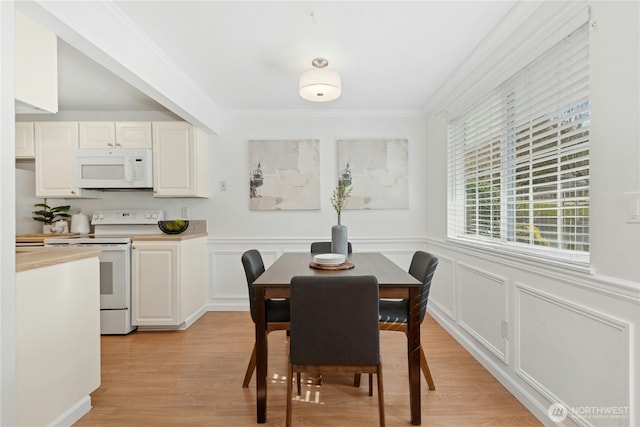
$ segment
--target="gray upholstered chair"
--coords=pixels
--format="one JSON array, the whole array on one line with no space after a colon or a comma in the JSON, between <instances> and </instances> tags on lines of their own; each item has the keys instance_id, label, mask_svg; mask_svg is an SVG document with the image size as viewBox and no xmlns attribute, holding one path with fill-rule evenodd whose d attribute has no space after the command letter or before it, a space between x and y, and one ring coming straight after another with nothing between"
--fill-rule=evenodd
<instances>
[{"instance_id":1,"label":"gray upholstered chair","mask_svg":"<svg viewBox=\"0 0 640 427\"><path fill-rule=\"evenodd\" d=\"M310 251L312 254L321 253L332 253L331 244L330 240L329 242L321 241L323 242L312 242L311 244ZM352 253L352 247L351 242L347 242L348 248L348 253Z\"/></svg>"},{"instance_id":2,"label":"gray upholstered chair","mask_svg":"<svg viewBox=\"0 0 640 427\"><path fill-rule=\"evenodd\" d=\"M345 373L368 373L377 375L379 416L380 427L385 425L382 369L380 355L378 310L379 306L378 282L374 276L297 276L291 279L291 314L290 351L288 371L286 425L291 426L292 396L292 384L293 372L322 373L334 372Z\"/></svg>"},{"instance_id":3,"label":"gray upholstered chair","mask_svg":"<svg viewBox=\"0 0 640 427\"><path fill-rule=\"evenodd\" d=\"M253 283L265 270L263 260L259 251L252 249L243 253L241 258L247 281L250 305L250 311L252 319L255 323L255 315L254 300ZM266 307L267 333L278 330L289 330L289 300L284 300L270 299L266 301ZM256 366L256 349L255 342L242 386L247 388Z\"/></svg>"},{"instance_id":4,"label":"gray upholstered chair","mask_svg":"<svg viewBox=\"0 0 640 427\"><path fill-rule=\"evenodd\" d=\"M425 316L432 279L438 264L438 258L433 255L423 251L416 251L413 256L409 269L409 273L418 280L422 282L420 298L420 323L422 323ZM379 314L380 312L380 329L385 330L400 331L407 334L408 314L408 300L384 300L380 301ZM421 369L430 390L435 390L435 385L426 358L423 347L421 345L420 352ZM354 382L354 386L359 386L360 380L360 376L356 375Z\"/></svg>"}]
</instances>

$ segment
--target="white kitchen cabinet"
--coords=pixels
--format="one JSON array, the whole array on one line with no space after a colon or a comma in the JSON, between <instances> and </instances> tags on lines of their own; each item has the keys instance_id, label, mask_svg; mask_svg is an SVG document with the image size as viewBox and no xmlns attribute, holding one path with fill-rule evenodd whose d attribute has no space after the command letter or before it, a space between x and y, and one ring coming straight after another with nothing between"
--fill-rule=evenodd
<instances>
[{"instance_id":1,"label":"white kitchen cabinet","mask_svg":"<svg viewBox=\"0 0 640 427\"><path fill-rule=\"evenodd\" d=\"M79 122L79 147L92 149L127 148L152 148L151 129L151 122Z\"/></svg>"},{"instance_id":2,"label":"white kitchen cabinet","mask_svg":"<svg viewBox=\"0 0 640 427\"><path fill-rule=\"evenodd\" d=\"M208 138L205 133L185 122L153 122L152 127L153 138L154 182L154 197L209 197L208 150Z\"/></svg>"},{"instance_id":3,"label":"white kitchen cabinet","mask_svg":"<svg viewBox=\"0 0 640 427\"><path fill-rule=\"evenodd\" d=\"M36 122L34 126L35 138L35 166L36 196L41 197L73 198L88 197L100 197L100 192L78 188L75 183L75 153L78 147L78 122Z\"/></svg>"},{"instance_id":4,"label":"white kitchen cabinet","mask_svg":"<svg viewBox=\"0 0 640 427\"><path fill-rule=\"evenodd\" d=\"M206 237L200 237L176 241L132 241L132 323L142 329L146 326L155 329L185 329L202 314L206 301Z\"/></svg>"},{"instance_id":5,"label":"white kitchen cabinet","mask_svg":"<svg viewBox=\"0 0 640 427\"><path fill-rule=\"evenodd\" d=\"M15 113L24 113L43 112L56 113L58 109L58 91L57 36L18 10L15 10Z\"/></svg>"},{"instance_id":6,"label":"white kitchen cabinet","mask_svg":"<svg viewBox=\"0 0 640 427\"><path fill-rule=\"evenodd\" d=\"M15 122L15 155L16 159L33 159L35 156L34 133L34 122Z\"/></svg>"}]
</instances>

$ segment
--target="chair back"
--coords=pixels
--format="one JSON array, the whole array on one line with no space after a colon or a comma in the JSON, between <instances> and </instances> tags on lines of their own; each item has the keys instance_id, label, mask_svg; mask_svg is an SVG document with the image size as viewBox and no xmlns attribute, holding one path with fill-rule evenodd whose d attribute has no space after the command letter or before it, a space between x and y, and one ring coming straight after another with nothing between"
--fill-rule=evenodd
<instances>
[{"instance_id":1,"label":"chair back","mask_svg":"<svg viewBox=\"0 0 640 427\"><path fill-rule=\"evenodd\" d=\"M332 251L331 244L330 240L329 242L312 242L311 244L310 251L312 254L319 253L331 253ZM347 242L348 249L347 247L348 253L352 253L352 247L351 242Z\"/></svg>"},{"instance_id":2,"label":"chair back","mask_svg":"<svg viewBox=\"0 0 640 427\"><path fill-rule=\"evenodd\" d=\"M252 283L265 271L263 260L259 251L254 249L245 251L241 257L247 281L249 296L251 318L255 323L254 295Z\"/></svg>"},{"instance_id":3,"label":"chair back","mask_svg":"<svg viewBox=\"0 0 640 427\"><path fill-rule=\"evenodd\" d=\"M290 358L291 363L297 365L324 366L356 366L380 364L378 310L379 295L377 278L373 276L296 276L291 279L291 313Z\"/></svg>"},{"instance_id":4,"label":"chair back","mask_svg":"<svg viewBox=\"0 0 640 427\"><path fill-rule=\"evenodd\" d=\"M438 258L433 255L423 251L416 251L413 256L409 269L409 273L418 280L422 282L420 302L420 322L424 321L432 279L438 264Z\"/></svg>"}]
</instances>

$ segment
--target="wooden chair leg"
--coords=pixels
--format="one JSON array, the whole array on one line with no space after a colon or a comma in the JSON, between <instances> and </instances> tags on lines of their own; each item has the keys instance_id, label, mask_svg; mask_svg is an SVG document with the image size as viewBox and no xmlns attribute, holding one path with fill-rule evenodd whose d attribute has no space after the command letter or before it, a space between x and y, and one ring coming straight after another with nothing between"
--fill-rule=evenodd
<instances>
[{"instance_id":1,"label":"wooden chair leg","mask_svg":"<svg viewBox=\"0 0 640 427\"><path fill-rule=\"evenodd\" d=\"M360 386L361 376L361 374L357 373L359 374L354 374L354 382L353 386L357 388Z\"/></svg>"},{"instance_id":2,"label":"wooden chair leg","mask_svg":"<svg viewBox=\"0 0 640 427\"><path fill-rule=\"evenodd\" d=\"M298 372L296 373L297 391L297 395L300 396L301 394L301 376L300 372Z\"/></svg>"},{"instance_id":3,"label":"wooden chair leg","mask_svg":"<svg viewBox=\"0 0 640 427\"><path fill-rule=\"evenodd\" d=\"M250 360L248 364L244 379L242 386L243 388L247 388L248 386L253 373L256 367L256 350L255 343L254 345Z\"/></svg>"},{"instance_id":4,"label":"wooden chair leg","mask_svg":"<svg viewBox=\"0 0 640 427\"><path fill-rule=\"evenodd\" d=\"M426 381L428 385L429 390L435 390L435 385L429 369L425 354L423 349L421 345L420 350L421 368L423 372Z\"/></svg>"},{"instance_id":5,"label":"wooden chair leg","mask_svg":"<svg viewBox=\"0 0 640 427\"><path fill-rule=\"evenodd\" d=\"M383 384L382 365L379 363L376 375L377 376L378 394L379 415L380 421L380 427L385 427L385 420L384 397Z\"/></svg>"},{"instance_id":6,"label":"wooden chair leg","mask_svg":"<svg viewBox=\"0 0 640 427\"><path fill-rule=\"evenodd\" d=\"M372 391L373 385L373 374L371 373L369 373L368 384L369 382L369 396L373 396L373 389Z\"/></svg>"},{"instance_id":7,"label":"wooden chair leg","mask_svg":"<svg viewBox=\"0 0 640 427\"><path fill-rule=\"evenodd\" d=\"M293 367L290 362L288 365L288 372L287 391L286 414L286 426L289 427L291 426L292 396ZM299 372L298 375L299 377Z\"/></svg>"}]
</instances>

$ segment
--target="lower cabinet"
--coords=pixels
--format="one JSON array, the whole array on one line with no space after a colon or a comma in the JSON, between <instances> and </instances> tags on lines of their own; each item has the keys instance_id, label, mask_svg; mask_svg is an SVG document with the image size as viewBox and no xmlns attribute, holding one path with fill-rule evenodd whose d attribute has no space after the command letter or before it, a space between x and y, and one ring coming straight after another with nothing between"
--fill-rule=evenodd
<instances>
[{"instance_id":1,"label":"lower cabinet","mask_svg":"<svg viewBox=\"0 0 640 427\"><path fill-rule=\"evenodd\" d=\"M132 246L132 323L142 329L146 326L156 329L185 329L203 313L206 302L206 237L200 237L176 241L162 241L134 240Z\"/></svg>"}]
</instances>

